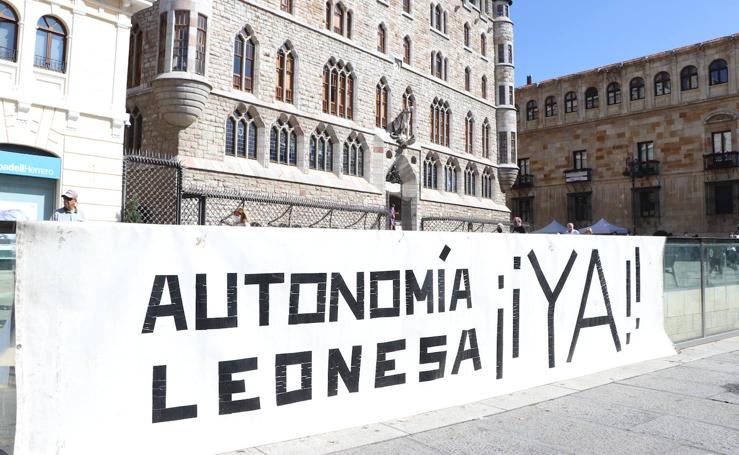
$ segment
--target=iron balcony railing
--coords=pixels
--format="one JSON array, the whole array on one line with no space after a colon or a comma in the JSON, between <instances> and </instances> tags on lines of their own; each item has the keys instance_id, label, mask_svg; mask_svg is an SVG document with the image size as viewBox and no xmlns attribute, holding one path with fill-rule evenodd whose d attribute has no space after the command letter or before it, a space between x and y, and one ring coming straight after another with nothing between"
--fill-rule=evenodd
<instances>
[{"instance_id":1,"label":"iron balcony railing","mask_svg":"<svg viewBox=\"0 0 739 455\"><path fill-rule=\"evenodd\" d=\"M568 170L564 171L565 183L588 182L592 180L592 169L588 168L582 168L580 169L576 169Z\"/></svg>"},{"instance_id":2,"label":"iron balcony railing","mask_svg":"<svg viewBox=\"0 0 739 455\"><path fill-rule=\"evenodd\" d=\"M65 63L66 62L47 58L43 56L36 55L34 61L34 66L52 71L64 73L66 69L65 67Z\"/></svg>"},{"instance_id":3,"label":"iron balcony railing","mask_svg":"<svg viewBox=\"0 0 739 455\"><path fill-rule=\"evenodd\" d=\"M519 174L513 186L515 188L526 188L534 186L534 175L528 174Z\"/></svg>"},{"instance_id":4,"label":"iron balcony railing","mask_svg":"<svg viewBox=\"0 0 739 455\"><path fill-rule=\"evenodd\" d=\"M15 62L16 60L17 54L17 50L13 48L0 47L0 59L5 60L7 60Z\"/></svg>"},{"instance_id":5,"label":"iron balcony railing","mask_svg":"<svg viewBox=\"0 0 739 455\"><path fill-rule=\"evenodd\" d=\"M707 170L721 169L739 167L739 152L735 151L725 151L727 152L712 153L704 155L704 169Z\"/></svg>"},{"instance_id":6,"label":"iron balcony railing","mask_svg":"<svg viewBox=\"0 0 739 455\"><path fill-rule=\"evenodd\" d=\"M660 161L654 160L642 160L644 161L627 159L625 169L622 175L629 177L642 177L656 175L660 175Z\"/></svg>"}]
</instances>

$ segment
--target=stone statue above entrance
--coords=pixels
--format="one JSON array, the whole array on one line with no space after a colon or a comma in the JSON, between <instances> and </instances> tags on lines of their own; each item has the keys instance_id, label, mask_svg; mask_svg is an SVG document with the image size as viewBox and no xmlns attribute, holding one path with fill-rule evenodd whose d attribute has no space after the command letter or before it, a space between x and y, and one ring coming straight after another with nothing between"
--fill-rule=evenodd
<instances>
[{"instance_id":1,"label":"stone statue above entrance","mask_svg":"<svg viewBox=\"0 0 739 455\"><path fill-rule=\"evenodd\" d=\"M415 137L411 128L411 117L412 119L411 111L407 109L403 109L389 126L389 132L392 139L395 140L398 145L399 151L401 151L408 146L415 142Z\"/></svg>"}]
</instances>

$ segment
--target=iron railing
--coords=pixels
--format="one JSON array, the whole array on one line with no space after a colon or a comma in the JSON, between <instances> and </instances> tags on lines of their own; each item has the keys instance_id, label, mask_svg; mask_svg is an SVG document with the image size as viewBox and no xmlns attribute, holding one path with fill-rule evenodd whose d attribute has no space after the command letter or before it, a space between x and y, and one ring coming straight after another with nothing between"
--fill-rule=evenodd
<instances>
[{"instance_id":1,"label":"iron railing","mask_svg":"<svg viewBox=\"0 0 739 455\"><path fill-rule=\"evenodd\" d=\"M504 227L503 232L511 232L511 224L506 218L500 219L488 219L457 217L425 217L421 219L420 230L425 231L471 232L487 232L491 233L496 232L497 224L501 223Z\"/></svg>"},{"instance_id":2,"label":"iron railing","mask_svg":"<svg viewBox=\"0 0 739 455\"><path fill-rule=\"evenodd\" d=\"M176 159L151 155L124 155L123 164L123 178L121 220L125 222L136 222L154 224L180 224L180 214L182 190L182 167Z\"/></svg>"},{"instance_id":3,"label":"iron railing","mask_svg":"<svg viewBox=\"0 0 739 455\"><path fill-rule=\"evenodd\" d=\"M739 152L733 151L728 151L726 152L712 153L704 155L704 170L710 170L721 169L739 167Z\"/></svg>"},{"instance_id":4,"label":"iron railing","mask_svg":"<svg viewBox=\"0 0 739 455\"><path fill-rule=\"evenodd\" d=\"M43 56L36 55L34 61L34 66L52 71L63 73L66 71L66 65L64 61L61 61L47 58Z\"/></svg>"}]
</instances>

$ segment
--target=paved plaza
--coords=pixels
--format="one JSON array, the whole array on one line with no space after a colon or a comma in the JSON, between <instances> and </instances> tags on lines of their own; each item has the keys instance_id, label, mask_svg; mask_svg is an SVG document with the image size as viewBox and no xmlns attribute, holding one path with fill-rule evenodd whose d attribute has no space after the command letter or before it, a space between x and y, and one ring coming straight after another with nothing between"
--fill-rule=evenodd
<instances>
[{"instance_id":1,"label":"paved plaza","mask_svg":"<svg viewBox=\"0 0 739 455\"><path fill-rule=\"evenodd\" d=\"M465 405L392 421L233 452L226 455L247 454L251 455L320 454L336 453L346 455L383 454L682 454L739 454L739 336L680 350L678 355L619 368Z\"/></svg>"}]
</instances>

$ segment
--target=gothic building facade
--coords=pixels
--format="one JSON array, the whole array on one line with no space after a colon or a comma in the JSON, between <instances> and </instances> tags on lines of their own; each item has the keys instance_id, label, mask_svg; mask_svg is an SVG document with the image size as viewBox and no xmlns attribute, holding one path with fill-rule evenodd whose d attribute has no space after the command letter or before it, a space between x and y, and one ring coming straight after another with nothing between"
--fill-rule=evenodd
<instances>
[{"instance_id":1,"label":"gothic building facade","mask_svg":"<svg viewBox=\"0 0 739 455\"><path fill-rule=\"evenodd\" d=\"M519 177L508 195L511 211L539 228L554 219L573 222L579 227L587 226L603 217L636 233L650 235L661 230L672 234L697 233L725 235L739 229L739 101L739 35L733 35L534 84L530 83L516 90L520 106L518 129L520 134Z\"/></svg>"},{"instance_id":2,"label":"gothic building facade","mask_svg":"<svg viewBox=\"0 0 739 455\"><path fill-rule=\"evenodd\" d=\"M511 0L369 0L237 0L161 0L134 16L130 45L127 105L130 117L125 146L129 152L141 149L179 158L184 167L184 187L264 193L301 199L397 208L403 229L418 229L421 219L429 216L505 221L509 216L503 191L514 182L516 174L516 120L514 102L513 24L510 18ZM405 137L414 136L403 148L391 135L391 125L401 112L407 112Z\"/></svg>"}]
</instances>

